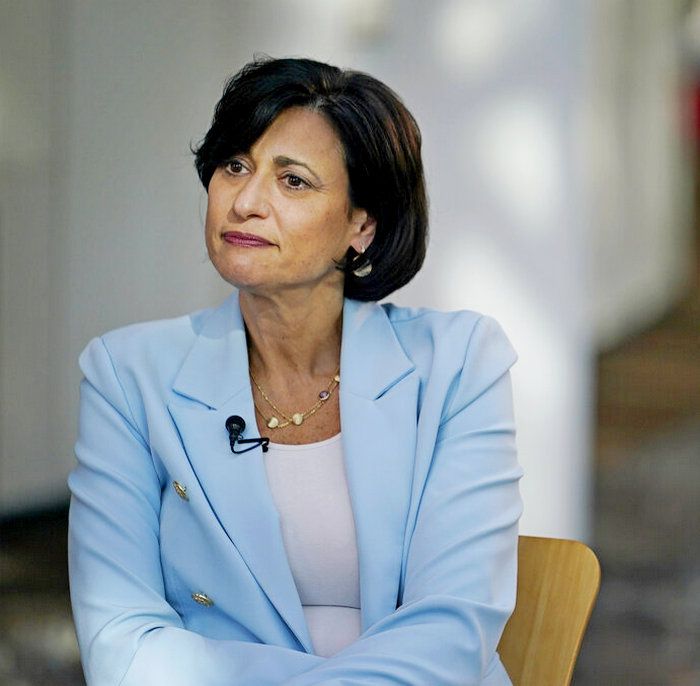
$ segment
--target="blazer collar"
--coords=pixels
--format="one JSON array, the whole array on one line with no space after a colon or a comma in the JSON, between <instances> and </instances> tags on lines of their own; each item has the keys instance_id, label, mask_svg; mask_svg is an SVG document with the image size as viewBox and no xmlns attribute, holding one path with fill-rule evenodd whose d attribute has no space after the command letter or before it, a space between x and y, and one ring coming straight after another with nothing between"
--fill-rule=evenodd
<instances>
[{"instance_id":1,"label":"blazer collar","mask_svg":"<svg viewBox=\"0 0 700 686\"><path fill-rule=\"evenodd\" d=\"M213 409L217 409L235 395L249 387L248 358L245 328L238 301L238 291L234 291L229 297L206 318L198 335L175 379L172 389L180 394L203 403Z\"/></svg>"},{"instance_id":2,"label":"blazer collar","mask_svg":"<svg viewBox=\"0 0 700 686\"><path fill-rule=\"evenodd\" d=\"M238 290L234 292L207 317L173 384L173 389L178 393L216 409L240 392L249 388L248 359L245 327L239 305ZM361 397L376 399L414 368L397 339L384 309L375 303L345 299L343 310L343 323L341 347L341 374L343 386L350 392Z\"/></svg>"},{"instance_id":3,"label":"blazer collar","mask_svg":"<svg viewBox=\"0 0 700 686\"><path fill-rule=\"evenodd\" d=\"M236 292L207 317L173 384L176 393L196 402L175 399L168 405L190 465L212 512L284 623L269 623L259 609L246 618L264 640L281 644L289 640L285 625L308 652L314 651L286 555L277 511L267 484L264 462L259 449L238 457L231 454L224 425L227 415L239 414L250 427L256 426L249 378L245 331ZM401 573L401 564L415 457L418 380L383 308L375 304L346 300L344 306L341 357L340 411L347 479L355 521L359 560L362 631L396 609ZM247 436L256 435L255 427Z\"/></svg>"}]
</instances>

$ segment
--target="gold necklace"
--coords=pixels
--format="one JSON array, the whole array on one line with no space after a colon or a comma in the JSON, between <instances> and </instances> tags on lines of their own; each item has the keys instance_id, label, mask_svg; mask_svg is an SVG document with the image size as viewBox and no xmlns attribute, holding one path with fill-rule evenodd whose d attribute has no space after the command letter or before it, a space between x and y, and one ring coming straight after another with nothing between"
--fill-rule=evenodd
<instances>
[{"instance_id":1,"label":"gold necklace","mask_svg":"<svg viewBox=\"0 0 700 686\"><path fill-rule=\"evenodd\" d=\"M250 375L251 379L263 398L279 417L274 415L268 418L265 415L254 400L255 408L264 420L269 429L282 428L291 425L300 426L303 421L317 412L330 398L335 389L340 384L339 368L338 368L325 389L321 390L318 395L318 401L311 407L305 411L292 413L291 417L287 415L279 408L275 404L269 397L257 381L251 370ZM285 420L280 422L280 417Z\"/></svg>"}]
</instances>

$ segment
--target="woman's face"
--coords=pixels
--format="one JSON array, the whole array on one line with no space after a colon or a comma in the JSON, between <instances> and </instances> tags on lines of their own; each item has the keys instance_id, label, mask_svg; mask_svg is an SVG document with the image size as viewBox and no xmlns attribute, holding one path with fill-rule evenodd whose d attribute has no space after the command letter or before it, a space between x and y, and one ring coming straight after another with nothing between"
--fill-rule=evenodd
<instances>
[{"instance_id":1,"label":"woman's face","mask_svg":"<svg viewBox=\"0 0 700 686\"><path fill-rule=\"evenodd\" d=\"M318 112L294 106L280 114L247 153L235 156L224 166L217 169L209 184L205 231L209 257L221 276L232 285L252 292L269 293L285 289L331 284L342 290L344 276L333 263L342 259L351 245L357 250L368 246L374 236L374 221L361 209L350 210L347 173L340 141L330 124Z\"/></svg>"}]
</instances>

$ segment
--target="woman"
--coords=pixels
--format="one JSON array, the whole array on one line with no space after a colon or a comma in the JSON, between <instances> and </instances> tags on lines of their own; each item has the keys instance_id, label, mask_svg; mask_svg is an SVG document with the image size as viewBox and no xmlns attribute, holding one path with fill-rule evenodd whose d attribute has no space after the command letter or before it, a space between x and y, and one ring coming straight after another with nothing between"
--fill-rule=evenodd
<instances>
[{"instance_id":1,"label":"woman","mask_svg":"<svg viewBox=\"0 0 700 686\"><path fill-rule=\"evenodd\" d=\"M214 267L236 290L220 307L180 318L125 327L92 341L82 353L81 413L76 468L71 477L70 565L72 602L87 682L94 686L333 684L509 684L495 648L514 603L520 467L516 463L509 370L516 356L496 322L471 312L443 313L375 304L416 275L425 253L427 213L417 124L394 93L371 76L301 58L252 62L229 81L195 160L208 196L205 242Z\"/></svg>"}]
</instances>

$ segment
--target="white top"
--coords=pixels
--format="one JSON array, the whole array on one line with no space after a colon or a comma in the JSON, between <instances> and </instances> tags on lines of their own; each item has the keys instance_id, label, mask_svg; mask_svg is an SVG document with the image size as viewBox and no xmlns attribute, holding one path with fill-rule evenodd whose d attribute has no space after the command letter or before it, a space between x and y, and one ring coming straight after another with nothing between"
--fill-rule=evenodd
<instances>
[{"instance_id":1,"label":"white top","mask_svg":"<svg viewBox=\"0 0 700 686\"><path fill-rule=\"evenodd\" d=\"M282 534L292 574L296 583L315 653L328 658L356 639L361 634L359 572L355 526L345 471L340 433L333 437L319 442L301 445L289 445L270 443L268 452L263 454L270 490L280 516Z\"/></svg>"}]
</instances>

